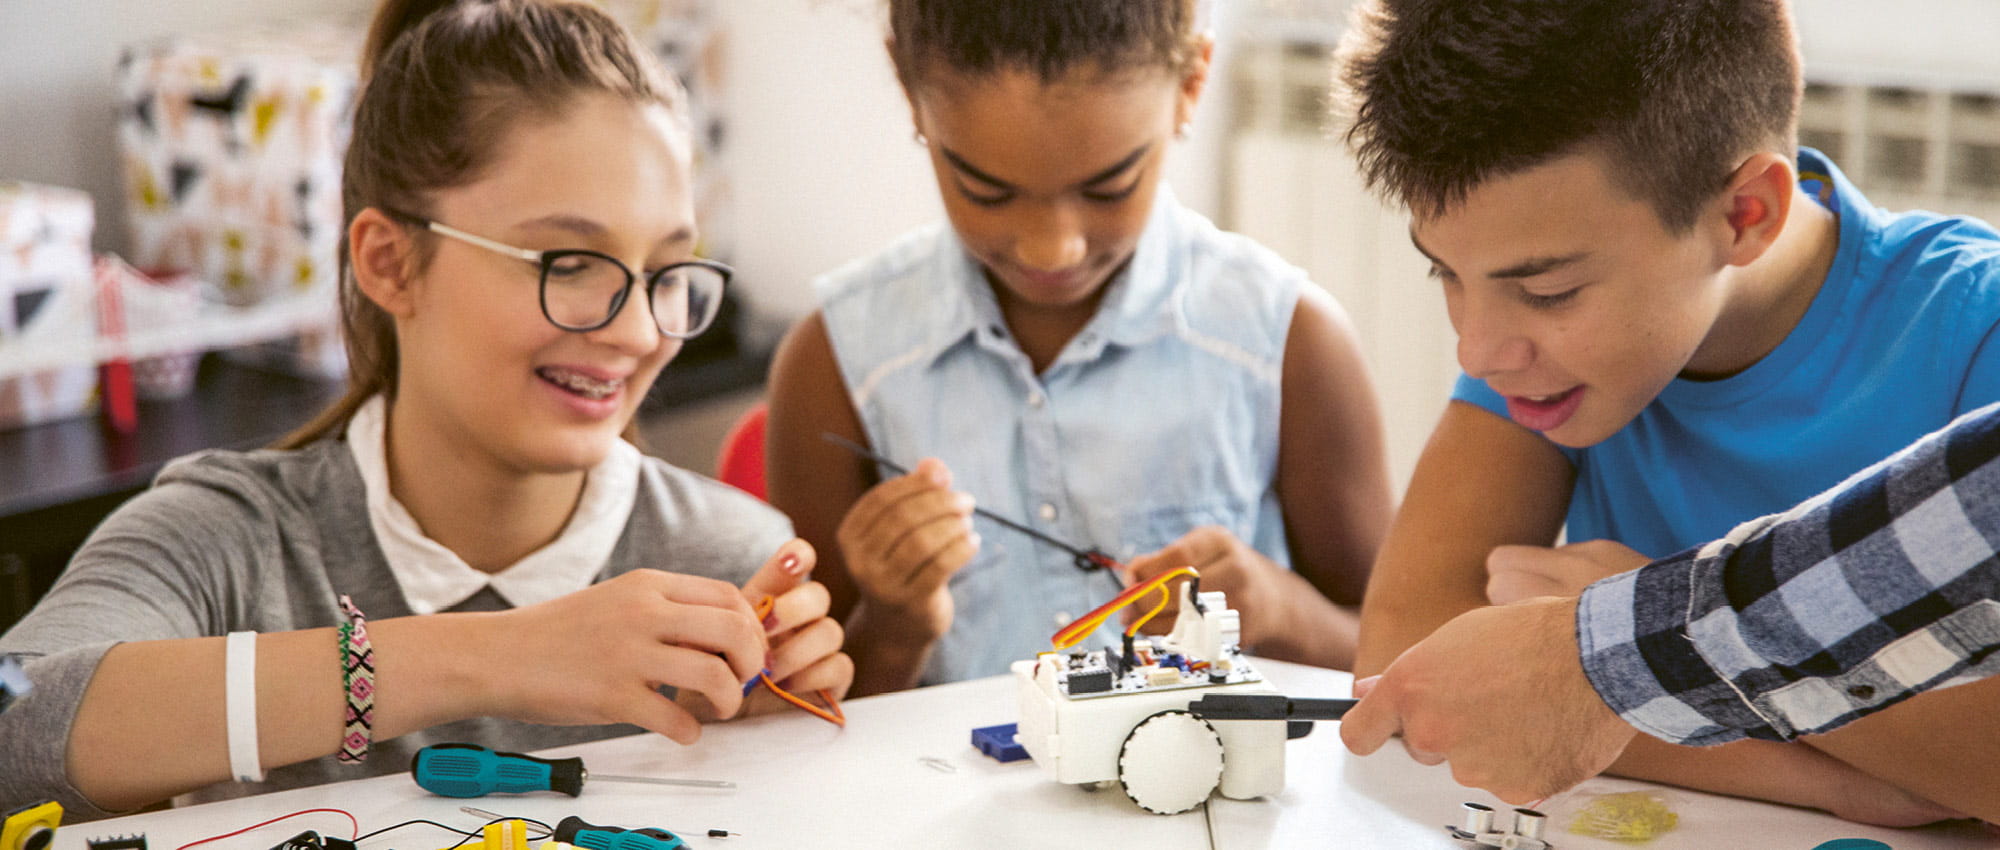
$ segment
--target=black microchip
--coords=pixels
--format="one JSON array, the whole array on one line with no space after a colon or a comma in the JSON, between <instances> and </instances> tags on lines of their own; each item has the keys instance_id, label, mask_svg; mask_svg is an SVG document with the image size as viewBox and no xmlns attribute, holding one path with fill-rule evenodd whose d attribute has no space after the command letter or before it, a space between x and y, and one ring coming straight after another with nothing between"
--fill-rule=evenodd
<instances>
[{"instance_id":1,"label":"black microchip","mask_svg":"<svg viewBox=\"0 0 2000 850\"><path fill-rule=\"evenodd\" d=\"M1079 673L1072 673L1068 678L1068 690L1071 695L1106 692L1112 689L1112 671L1100 669L1095 671Z\"/></svg>"}]
</instances>

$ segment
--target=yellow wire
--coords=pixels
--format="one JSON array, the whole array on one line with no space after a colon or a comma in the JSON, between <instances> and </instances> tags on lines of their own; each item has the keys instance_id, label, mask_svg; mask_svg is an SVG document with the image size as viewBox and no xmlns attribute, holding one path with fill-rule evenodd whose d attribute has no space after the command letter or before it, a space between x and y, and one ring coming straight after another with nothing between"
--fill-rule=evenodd
<instances>
[{"instance_id":1,"label":"yellow wire","mask_svg":"<svg viewBox=\"0 0 2000 850\"><path fill-rule=\"evenodd\" d=\"M1126 636L1136 636L1142 627L1165 608L1171 599L1171 593L1164 585L1159 588L1159 601L1145 614L1139 618L1126 629Z\"/></svg>"},{"instance_id":2,"label":"yellow wire","mask_svg":"<svg viewBox=\"0 0 2000 850\"><path fill-rule=\"evenodd\" d=\"M1114 613L1154 590L1161 590L1164 598L1147 617L1138 622L1143 623L1164 606L1171 593L1163 588L1166 583L1182 576L1198 577L1198 572L1193 567L1181 567L1155 577L1124 591L1117 597L1058 631L1052 638L1052 644L1056 650L1066 649L1080 642Z\"/></svg>"}]
</instances>

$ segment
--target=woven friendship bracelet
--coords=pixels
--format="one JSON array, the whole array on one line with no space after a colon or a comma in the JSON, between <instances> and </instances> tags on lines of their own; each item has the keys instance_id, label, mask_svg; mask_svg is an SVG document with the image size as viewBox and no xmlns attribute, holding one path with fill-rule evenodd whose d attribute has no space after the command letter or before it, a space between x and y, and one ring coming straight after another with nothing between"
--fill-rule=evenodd
<instances>
[{"instance_id":1,"label":"woven friendship bracelet","mask_svg":"<svg viewBox=\"0 0 2000 850\"><path fill-rule=\"evenodd\" d=\"M365 760L372 741L372 712L374 705L374 675L373 656L364 616L348 595L340 595L339 601L342 612L349 620L339 628L346 705L345 724L338 760L343 763L357 763Z\"/></svg>"}]
</instances>

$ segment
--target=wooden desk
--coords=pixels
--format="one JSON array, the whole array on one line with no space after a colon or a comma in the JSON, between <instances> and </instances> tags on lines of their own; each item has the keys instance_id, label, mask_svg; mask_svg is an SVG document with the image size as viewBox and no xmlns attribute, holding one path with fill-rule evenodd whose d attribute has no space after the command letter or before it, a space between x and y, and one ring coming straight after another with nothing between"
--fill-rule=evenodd
<instances>
[{"instance_id":1,"label":"wooden desk","mask_svg":"<svg viewBox=\"0 0 2000 850\"><path fill-rule=\"evenodd\" d=\"M692 830L719 827L743 834L726 840L686 836L692 848L1091 848L1204 849L1212 846L1202 811L1161 817L1138 810L1115 788L1093 792L1048 781L1032 762L995 763L969 747L969 730L1018 718L1012 678L993 678L850 701L845 731L798 711L707 727L700 742L684 748L657 736L638 736L549 751L543 755L580 756L593 773L725 779L740 783L736 791L707 791L605 783L587 786L581 798L542 794L461 801L427 795L405 773L67 827L58 832L53 850L85 850L84 838L143 831L154 850L166 850L292 811L323 806L343 808L359 817L363 833L415 817L471 828L480 821L457 810L462 805L553 822L572 814L598 824ZM1365 760L1347 753L1332 725L1322 724L1310 737L1287 744L1287 788L1274 799L1211 801L1216 848L1424 848L1473 850L1447 837L1441 825L1457 822L1462 801L1498 802L1452 783L1447 768L1420 766L1393 744ZM1855 825L1815 812L1674 790L1679 829L1643 846L1653 850L1807 850L1835 837L1874 837L1900 850L1993 847L1997 840L1983 830L1962 826L1893 831ZM1346 673L1263 660L1259 666L1275 684L1294 696L1345 696L1352 681ZM261 850L310 827L347 837L345 818L314 814L211 845L216 850ZM439 829L409 827L363 843L362 849L445 847L456 839ZM1630 849L1633 845L1568 835L1552 822L1548 835L1560 850ZM1655 787L1623 780L1594 780L1571 795ZM921 762L926 756L942 759L956 770L946 773ZM1545 808L1559 815L1569 803L1558 797Z\"/></svg>"}]
</instances>

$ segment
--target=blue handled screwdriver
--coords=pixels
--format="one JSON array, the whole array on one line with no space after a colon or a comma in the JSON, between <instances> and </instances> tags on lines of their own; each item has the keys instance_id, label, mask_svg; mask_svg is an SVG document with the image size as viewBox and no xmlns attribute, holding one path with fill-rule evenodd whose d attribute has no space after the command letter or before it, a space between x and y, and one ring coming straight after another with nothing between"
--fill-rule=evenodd
<instances>
[{"instance_id":1,"label":"blue handled screwdriver","mask_svg":"<svg viewBox=\"0 0 2000 850\"><path fill-rule=\"evenodd\" d=\"M586 779L706 788L733 789L735 784L727 781L598 775L594 777L586 771L580 758L546 759L516 753L500 752L469 743L446 743L423 747L413 757L411 769L417 785L437 795L458 798L472 798L494 793L528 793L538 791L554 791L574 797L579 796Z\"/></svg>"},{"instance_id":2,"label":"blue handled screwdriver","mask_svg":"<svg viewBox=\"0 0 2000 850\"><path fill-rule=\"evenodd\" d=\"M552 835L553 840L589 850L682 850L687 846L684 841L672 832L659 828L626 829L591 824L576 816L569 816L558 822Z\"/></svg>"}]
</instances>

